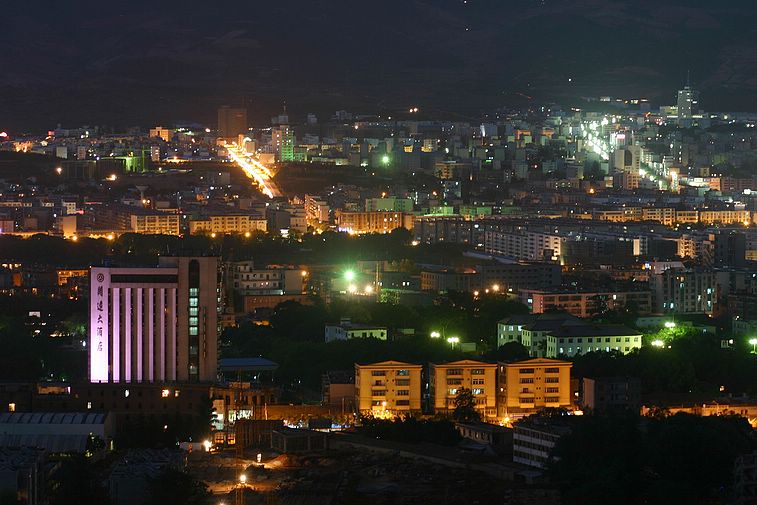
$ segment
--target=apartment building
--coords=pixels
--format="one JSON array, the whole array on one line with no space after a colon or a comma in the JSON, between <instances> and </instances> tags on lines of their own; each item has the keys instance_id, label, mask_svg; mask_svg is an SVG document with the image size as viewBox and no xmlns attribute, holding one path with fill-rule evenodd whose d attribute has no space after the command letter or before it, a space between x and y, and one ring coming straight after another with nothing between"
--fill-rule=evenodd
<instances>
[{"instance_id":1,"label":"apartment building","mask_svg":"<svg viewBox=\"0 0 757 505\"><path fill-rule=\"evenodd\" d=\"M208 234L212 233L223 234L241 234L252 233L258 231L265 232L267 229L267 219L246 214L221 214L217 215L210 215L189 221L189 234Z\"/></svg>"},{"instance_id":2,"label":"apartment building","mask_svg":"<svg viewBox=\"0 0 757 505\"><path fill-rule=\"evenodd\" d=\"M497 364L471 360L460 360L452 362L440 364L431 363L429 371L429 384L430 406L434 413L451 414L455 408L455 399L462 388L469 389L475 398L476 409L481 415L482 419L491 419L497 417L496 396Z\"/></svg>"},{"instance_id":3,"label":"apartment building","mask_svg":"<svg viewBox=\"0 0 757 505\"><path fill-rule=\"evenodd\" d=\"M533 414L546 407L567 408L572 407L571 376L572 362L545 358L536 358L523 361L510 363L498 362L497 417L508 421Z\"/></svg>"},{"instance_id":4,"label":"apartment building","mask_svg":"<svg viewBox=\"0 0 757 505\"><path fill-rule=\"evenodd\" d=\"M421 385L422 365L395 361L386 361L370 364L355 364L355 403L358 413L365 415L372 415L378 417L389 417L421 411Z\"/></svg>"},{"instance_id":5,"label":"apartment building","mask_svg":"<svg viewBox=\"0 0 757 505\"><path fill-rule=\"evenodd\" d=\"M412 231L413 222L413 218L412 214L397 212L374 211L372 212L356 212L336 211L336 221L338 229L353 234L380 233L388 233L397 228L405 228Z\"/></svg>"},{"instance_id":6,"label":"apartment building","mask_svg":"<svg viewBox=\"0 0 757 505\"><path fill-rule=\"evenodd\" d=\"M133 233L150 234L180 235L180 216L175 213L171 213L156 211L141 212L133 213L129 216L130 220L130 229Z\"/></svg>"},{"instance_id":7,"label":"apartment building","mask_svg":"<svg viewBox=\"0 0 757 505\"><path fill-rule=\"evenodd\" d=\"M652 310L652 293L648 291L609 291L575 292L555 290L530 290L522 289L519 294L521 302L527 305L533 314L537 314L555 310L565 311L575 316L585 318L607 310L622 309L629 305L633 305L640 314L649 314Z\"/></svg>"}]
</instances>

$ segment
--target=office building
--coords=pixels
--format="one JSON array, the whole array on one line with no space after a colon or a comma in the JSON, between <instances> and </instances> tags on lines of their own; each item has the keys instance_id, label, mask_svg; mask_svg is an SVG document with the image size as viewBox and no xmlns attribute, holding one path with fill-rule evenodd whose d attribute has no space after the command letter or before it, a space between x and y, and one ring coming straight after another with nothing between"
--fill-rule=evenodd
<instances>
[{"instance_id":1,"label":"office building","mask_svg":"<svg viewBox=\"0 0 757 505\"><path fill-rule=\"evenodd\" d=\"M421 408L421 379L422 365L393 361L386 361L370 364L355 364L355 404L358 413L382 417L392 417L396 415L420 412Z\"/></svg>"},{"instance_id":2,"label":"office building","mask_svg":"<svg viewBox=\"0 0 757 505\"><path fill-rule=\"evenodd\" d=\"M92 267L90 273L89 376L92 383L210 382L217 379L217 318L219 294L218 277L218 257L162 257L155 268Z\"/></svg>"},{"instance_id":3,"label":"office building","mask_svg":"<svg viewBox=\"0 0 757 505\"><path fill-rule=\"evenodd\" d=\"M455 411L455 401L461 389L468 389L472 392L475 402L475 407L483 419L496 417L496 394L497 364L472 360L462 360L441 364L431 363L429 373L429 391L431 404L430 406L434 413L451 414Z\"/></svg>"},{"instance_id":4,"label":"office building","mask_svg":"<svg viewBox=\"0 0 757 505\"><path fill-rule=\"evenodd\" d=\"M231 141L236 140L239 135L246 134L248 129L247 122L247 112L246 108L235 108L224 106L218 109L218 137Z\"/></svg>"},{"instance_id":5,"label":"office building","mask_svg":"<svg viewBox=\"0 0 757 505\"><path fill-rule=\"evenodd\" d=\"M678 91L677 97L678 119L678 125L684 127L691 127L693 116L697 111L698 102L697 97L697 92L687 84L684 88Z\"/></svg>"}]
</instances>

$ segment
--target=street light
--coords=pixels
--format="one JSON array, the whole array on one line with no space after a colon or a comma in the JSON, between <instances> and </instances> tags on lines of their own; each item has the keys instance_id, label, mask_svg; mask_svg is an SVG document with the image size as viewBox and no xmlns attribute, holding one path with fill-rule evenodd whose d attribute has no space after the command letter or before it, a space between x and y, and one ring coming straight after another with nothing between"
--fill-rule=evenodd
<instances>
[{"instance_id":1,"label":"street light","mask_svg":"<svg viewBox=\"0 0 757 505\"><path fill-rule=\"evenodd\" d=\"M664 346L664 341L658 339L651 342L652 345L659 348L663 348Z\"/></svg>"},{"instance_id":2,"label":"street light","mask_svg":"<svg viewBox=\"0 0 757 505\"><path fill-rule=\"evenodd\" d=\"M434 339L437 339L441 337L441 336L440 332L436 331L432 331L430 334L430 337Z\"/></svg>"},{"instance_id":3,"label":"street light","mask_svg":"<svg viewBox=\"0 0 757 505\"><path fill-rule=\"evenodd\" d=\"M247 478L246 473L245 475L244 473L239 476L239 480L242 485L246 484Z\"/></svg>"},{"instance_id":4,"label":"street light","mask_svg":"<svg viewBox=\"0 0 757 505\"><path fill-rule=\"evenodd\" d=\"M665 328L670 329L674 328L676 327L676 323L672 321L668 321L664 323Z\"/></svg>"},{"instance_id":5,"label":"street light","mask_svg":"<svg viewBox=\"0 0 757 505\"><path fill-rule=\"evenodd\" d=\"M447 342L452 346L450 347L455 348L455 345L458 344L460 340L459 337L449 337L448 339L447 337Z\"/></svg>"},{"instance_id":6,"label":"street light","mask_svg":"<svg viewBox=\"0 0 757 505\"><path fill-rule=\"evenodd\" d=\"M355 272L352 270L348 270L344 272L344 276L345 280L352 282L355 278Z\"/></svg>"},{"instance_id":7,"label":"street light","mask_svg":"<svg viewBox=\"0 0 757 505\"><path fill-rule=\"evenodd\" d=\"M753 348L751 352L757 354L757 338L750 338L748 342Z\"/></svg>"}]
</instances>

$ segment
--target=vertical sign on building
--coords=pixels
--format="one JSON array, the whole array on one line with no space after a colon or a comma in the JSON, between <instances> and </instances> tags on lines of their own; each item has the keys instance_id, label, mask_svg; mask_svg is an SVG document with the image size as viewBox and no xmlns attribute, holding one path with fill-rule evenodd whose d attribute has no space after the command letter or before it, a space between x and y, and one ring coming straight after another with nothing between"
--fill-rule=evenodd
<instances>
[{"instance_id":1,"label":"vertical sign on building","mask_svg":"<svg viewBox=\"0 0 757 505\"><path fill-rule=\"evenodd\" d=\"M110 283L108 268L92 268L90 282L90 337L89 341L90 367L90 382L108 382L109 359L108 346L108 294Z\"/></svg>"}]
</instances>

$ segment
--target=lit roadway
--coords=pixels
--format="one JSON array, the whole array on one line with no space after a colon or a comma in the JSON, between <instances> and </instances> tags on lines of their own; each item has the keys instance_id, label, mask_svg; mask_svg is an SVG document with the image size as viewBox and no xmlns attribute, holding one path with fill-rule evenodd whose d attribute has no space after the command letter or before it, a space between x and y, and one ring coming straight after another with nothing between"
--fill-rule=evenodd
<instances>
[{"instance_id":1,"label":"lit roadway","mask_svg":"<svg viewBox=\"0 0 757 505\"><path fill-rule=\"evenodd\" d=\"M238 146L231 144L224 145L228 151L230 158L241 167L247 177L255 181L259 187L260 191L270 198L282 196L281 193L272 180L273 175L267 167L254 158L249 158L239 150Z\"/></svg>"}]
</instances>

